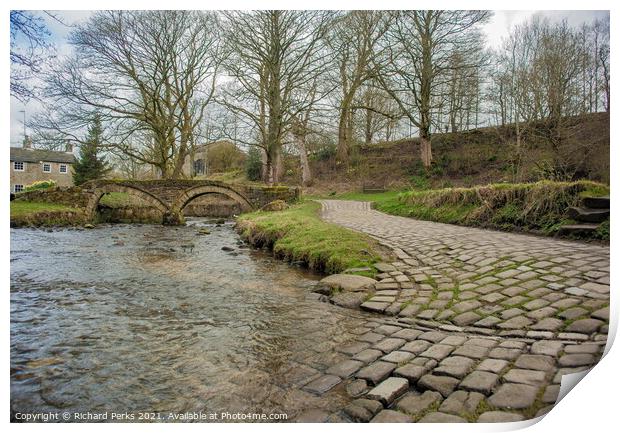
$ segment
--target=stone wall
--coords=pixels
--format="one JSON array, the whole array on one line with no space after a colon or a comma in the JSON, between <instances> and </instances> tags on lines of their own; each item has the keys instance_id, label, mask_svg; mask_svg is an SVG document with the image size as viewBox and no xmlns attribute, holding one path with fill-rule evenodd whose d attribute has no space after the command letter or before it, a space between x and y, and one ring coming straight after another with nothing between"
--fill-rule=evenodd
<instances>
[{"instance_id":1,"label":"stone wall","mask_svg":"<svg viewBox=\"0 0 620 433\"><path fill-rule=\"evenodd\" d=\"M38 190L20 193L16 194L16 200L20 200L34 202L42 202L63 204L69 206L82 208L86 206L92 194L90 194L79 187L59 187L50 188L43 190Z\"/></svg>"}]
</instances>

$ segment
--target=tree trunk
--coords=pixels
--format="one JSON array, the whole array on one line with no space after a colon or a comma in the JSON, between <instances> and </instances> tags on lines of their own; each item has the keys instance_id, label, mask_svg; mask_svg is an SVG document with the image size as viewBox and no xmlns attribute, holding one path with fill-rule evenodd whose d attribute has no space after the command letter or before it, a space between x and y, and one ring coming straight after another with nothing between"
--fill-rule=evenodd
<instances>
[{"instance_id":1,"label":"tree trunk","mask_svg":"<svg viewBox=\"0 0 620 433\"><path fill-rule=\"evenodd\" d=\"M430 137L426 133L423 137L421 133L420 140L420 156L423 164L425 168L429 168L431 166L432 158L432 154Z\"/></svg>"},{"instance_id":2,"label":"tree trunk","mask_svg":"<svg viewBox=\"0 0 620 433\"><path fill-rule=\"evenodd\" d=\"M300 156L300 162L302 173L302 186L310 186L312 183L312 176L308 159L307 152L305 144L305 137L302 135L295 135L295 138Z\"/></svg>"}]
</instances>

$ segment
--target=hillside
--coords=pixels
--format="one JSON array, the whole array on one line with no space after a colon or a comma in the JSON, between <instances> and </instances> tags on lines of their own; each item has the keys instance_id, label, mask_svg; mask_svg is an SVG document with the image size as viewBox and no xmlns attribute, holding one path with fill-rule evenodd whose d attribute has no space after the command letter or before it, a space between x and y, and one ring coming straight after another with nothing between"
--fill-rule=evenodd
<instances>
[{"instance_id":1,"label":"hillside","mask_svg":"<svg viewBox=\"0 0 620 433\"><path fill-rule=\"evenodd\" d=\"M529 125L523 138L523 151L518 152L515 145L516 137L514 126L480 128L463 132L436 134L432 137L434 163L430 171L426 172L420 164L417 138L354 147L348 167L338 165L335 160L333 149L326 148L311 157L311 167L315 180L313 186L307 189L307 193L342 192L360 190L363 185L371 185L388 189L466 186L505 182L529 182L543 179L564 180L588 179L609 184L610 139L609 138L609 113L597 113L565 120L561 146L555 150L542 138L544 132L541 125ZM300 184L299 160L291 154L285 160L285 184ZM549 169L555 164L567 167L568 177L561 179Z\"/></svg>"}]
</instances>

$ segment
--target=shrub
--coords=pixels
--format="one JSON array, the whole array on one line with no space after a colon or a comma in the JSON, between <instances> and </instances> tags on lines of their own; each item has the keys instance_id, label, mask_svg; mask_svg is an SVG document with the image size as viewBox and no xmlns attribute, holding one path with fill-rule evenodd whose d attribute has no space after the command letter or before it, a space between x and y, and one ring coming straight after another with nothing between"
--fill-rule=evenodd
<instances>
[{"instance_id":1,"label":"shrub","mask_svg":"<svg viewBox=\"0 0 620 433\"><path fill-rule=\"evenodd\" d=\"M52 180L47 180L43 181L37 181L31 184L24 187L24 191L26 192L38 190L44 190L55 187L56 186L56 182Z\"/></svg>"},{"instance_id":2,"label":"shrub","mask_svg":"<svg viewBox=\"0 0 620 433\"><path fill-rule=\"evenodd\" d=\"M467 225L490 226L502 228L515 227L538 230L549 232L559 227L557 223L565 219L568 207L579 205L584 195L604 195L609 193L609 188L605 185L589 181L565 182L542 181L535 183L507 184L496 184L466 188L453 188L423 191L411 191L400 195L399 200L402 205L415 210L428 209L460 209L459 221L443 221L447 222L456 222Z\"/></svg>"}]
</instances>

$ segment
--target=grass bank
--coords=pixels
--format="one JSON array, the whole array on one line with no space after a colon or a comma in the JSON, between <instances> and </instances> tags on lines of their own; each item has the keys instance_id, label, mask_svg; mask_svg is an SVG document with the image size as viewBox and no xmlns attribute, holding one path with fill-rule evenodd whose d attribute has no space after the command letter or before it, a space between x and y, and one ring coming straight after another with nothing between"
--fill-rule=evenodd
<instances>
[{"instance_id":1,"label":"grass bank","mask_svg":"<svg viewBox=\"0 0 620 433\"><path fill-rule=\"evenodd\" d=\"M83 224L87 221L82 211L78 208L73 207L61 204L42 202L37 202L19 201L18 200L10 202L10 219L11 227L44 226L67 226Z\"/></svg>"},{"instance_id":2,"label":"grass bank","mask_svg":"<svg viewBox=\"0 0 620 433\"><path fill-rule=\"evenodd\" d=\"M563 182L542 181L533 183L510 184L506 183L466 188L452 188L398 192L389 192L374 194L352 193L334 196L330 198L371 201L377 210L390 214L446 223L511 231L523 231L554 236L563 225L576 223L567 216L567 209L572 206L578 206L585 196L609 196L609 186L589 181ZM593 238L609 240L609 222L603 223Z\"/></svg>"},{"instance_id":3,"label":"grass bank","mask_svg":"<svg viewBox=\"0 0 620 433\"><path fill-rule=\"evenodd\" d=\"M315 271L328 274L337 273L349 268L368 267L374 263L389 258L390 252L368 236L322 221L319 216L320 204L312 201L306 201L279 212L256 212L239 216L236 228L243 238L254 246L271 248L277 257L293 262L303 262L306 266ZM360 274L373 275L371 270Z\"/></svg>"}]
</instances>

